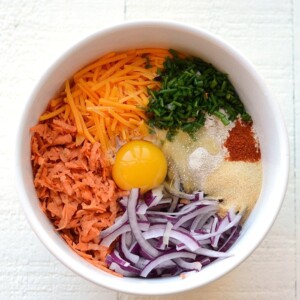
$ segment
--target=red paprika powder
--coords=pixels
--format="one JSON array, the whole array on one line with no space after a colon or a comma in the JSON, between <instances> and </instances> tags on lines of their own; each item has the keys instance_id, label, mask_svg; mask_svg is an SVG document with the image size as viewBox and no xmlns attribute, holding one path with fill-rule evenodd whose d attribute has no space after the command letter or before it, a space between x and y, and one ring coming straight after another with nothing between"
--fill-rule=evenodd
<instances>
[{"instance_id":1,"label":"red paprika powder","mask_svg":"<svg viewBox=\"0 0 300 300\"><path fill-rule=\"evenodd\" d=\"M252 129L252 123L248 123L238 120L237 120L234 128L230 131L227 139L223 145L228 149L229 155L228 160L232 161L236 161L255 162L260 160L261 154L259 146L257 142L254 137Z\"/></svg>"}]
</instances>

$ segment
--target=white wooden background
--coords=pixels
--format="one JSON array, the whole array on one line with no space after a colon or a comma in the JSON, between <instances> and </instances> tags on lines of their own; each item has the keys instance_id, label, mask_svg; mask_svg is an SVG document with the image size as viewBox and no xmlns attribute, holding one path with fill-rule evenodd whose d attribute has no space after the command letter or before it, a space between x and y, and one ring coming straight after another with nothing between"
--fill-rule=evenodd
<instances>
[{"instance_id":1,"label":"white wooden background","mask_svg":"<svg viewBox=\"0 0 300 300\"><path fill-rule=\"evenodd\" d=\"M92 1L66 0L44 1L32 0L0 0L0 299L69 299L76 300L109 299L132 300L141 298L114 292L94 285L80 278L67 269L50 254L32 232L25 218L16 195L12 170L13 158L12 154L16 120L33 86L47 67L64 51L79 40L104 26L123 21L148 18L177 20L207 29L221 36L245 54L255 65L266 81L283 111L289 132L291 151L291 169L288 190L281 212L272 229L264 241L251 257L231 273L210 285L182 294L160 297L147 297L142 299L220 299L224 300L279 299L300 299L300 200L297 196L300 191L299 171L300 167L300 142L299 138L300 126L300 41L295 39L300 37L300 5L298 0L249 0L245 1L231 0L96 0Z\"/></svg>"}]
</instances>

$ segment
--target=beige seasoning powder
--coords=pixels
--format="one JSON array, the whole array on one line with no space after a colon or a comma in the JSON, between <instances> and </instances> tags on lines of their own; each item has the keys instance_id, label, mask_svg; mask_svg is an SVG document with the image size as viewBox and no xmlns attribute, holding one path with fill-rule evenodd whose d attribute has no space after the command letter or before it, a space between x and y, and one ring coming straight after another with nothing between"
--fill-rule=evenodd
<instances>
[{"instance_id":1,"label":"beige seasoning powder","mask_svg":"<svg viewBox=\"0 0 300 300\"><path fill-rule=\"evenodd\" d=\"M204 183L204 190L209 196L222 198L223 200L220 206L220 215L225 216L229 208L233 207L237 210L244 212L243 221L246 219L253 208L260 194L262 182L262 166L261 161L253 163L237 161L223 161L217 169L210 175L206 179Z\"/></svg>"}]
</instances>

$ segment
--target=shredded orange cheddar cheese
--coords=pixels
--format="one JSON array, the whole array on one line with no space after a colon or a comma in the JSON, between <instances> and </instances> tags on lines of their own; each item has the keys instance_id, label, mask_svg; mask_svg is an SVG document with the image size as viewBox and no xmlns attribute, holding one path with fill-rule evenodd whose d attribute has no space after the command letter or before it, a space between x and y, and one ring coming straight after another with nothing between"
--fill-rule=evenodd
<instances>
[{"instance_id":1,"label":"shredded orange cheddar cheese","mask_svg":"<svg viewBox=\"0 0 300 300\"><path fill-rule=\"evenodd\" d=\"M169 56L169 52L164 49L155 49L150 48L144 49L131 50L120 53L109 53L101 58L85 67L77 72L70 81L66 81L65 85L65 89L63 93L51 101L46 112L40 118L40 122L62 114L64 121L70 117L74 120L77 131L76 144L81 144L85 138L92 143L99 142L102 150L105 154L109 150L115 151L116 141L126 142L134 138L141 138L148 134L147 119L145 109L148 103L148 97L147 88L158 88L160 83L154 80L157 75L157 69L163 67L163 62L166 56Z\"/></svg>"}]
</instances>

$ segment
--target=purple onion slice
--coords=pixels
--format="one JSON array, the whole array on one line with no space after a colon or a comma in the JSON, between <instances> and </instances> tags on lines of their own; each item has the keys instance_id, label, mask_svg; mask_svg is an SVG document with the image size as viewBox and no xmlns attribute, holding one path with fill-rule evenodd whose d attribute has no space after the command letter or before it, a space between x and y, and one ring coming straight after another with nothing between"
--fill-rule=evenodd
<instances>
[{"instance_id":1,"label":"purple onion slice","mask_svg":"<svg viewBox=\"0 0 300 300\"><path fill-rule=\"evenodd\" d=\"M166 225L165 230L163 236L163 244L166 246L168 246L170 237L170 234L173 227L173 224L172 223L168 221Z\"/></svg>"},{"instance_id":2,"label":"purple onion slice","mask_svg":"<svg viewBox=\"0 0 300 300\"><path fill-rule=\"evenodd\" d=\"M160 186L156 188L149 191L144 194L144 200L147 206L150 207L157 205L161 200L163 197L163 186Z\"/></svg>"},{"instance_id":3,"label":"purple onion slice","mask_svg":"<svg viewBox=\"0 0 300 300\"><path fill-rule=\"evenodd\" d=\"M202 267L202 264L199 262L195 261L191 262L187 262L187 261L181 258L176 258L174 260L178 266L182 268L184 270L189 270L187 271L193 270L200 271Z\"/></svg>"},{"instance_id":4,"label":"purple onion slice","mask_svg":"<svg viewBox=\"0 0 300 300\"><path fill-rule=\"evenodd\" d=\"M192 212L185 215L180 218L174 225L174 229L176 229L187 221L196 217L200 214L205 213L206 215L207 211L207 207L203 206L205 207L202 207L193 211Z\"/></svg>"},{"instance_id":5,"label":"purple onion slice","mask_svg":"<svg viewBox=\"0 0 300 300\"><path fill-rule=\"evenodd\" d=\"M139 196L139 189L132 189L129 197L128 204L128 218L132 233L135 237L137 241L137 242L150 256L155 257L157 256L161 253L151 245L143 236L138 224L136 210L136 208Z\"/></svg>"},{"instance_id":6,"label":"purple onion slice","mask_svg":"<svg viewBox=\"0 0 300 300\"><path fill-rule=\"evenodd\" d=\"M116 263L112 262L109 266L110 269L126 277L136 277L140 274L138 273L130 272L125 270L120 266Z\"/></svg>"},{"instance_id":7,"label":"purple onion slice","mask_svg":"<svg viewBox=\"0 0 300 300\"><path fill-rule=\"evenodd\" d=\"M123 215L115 220L115 223L111 226L104 230L100 233L100 238L104 238L113 232L118 229L129 220L128 219L127 211L125 211Z\"/></svg>"},{"instance_id":8,"label":"purple onion slice","mask_svg":"<svg viewBox=\"0 0 300 300\"><path fill-rule=\"evenodd\" d=\"M126 243L126 234L122 234L121 237L121 249L126 259L132 263L135 264L138 262L139 258L139 256L131 252L130 251Z\"/></svg>"},{"instance_id":9,"label":"purple onion slice","mask_svg":"<svg viewBox=\"0 0 300 300\"><path fill-rule=\"evenodd\" d=\"M100 244L108 247L115 242L115 248L111 254L106 257L109 268L125 276L159 277L175 276L184 272L198 272L204 266L217 259L223 259L232 255L226 252L238 238L241 228L239 223L243 214L235 213L234 209L229 210L225 218L217 216L219 205L218 201L204 198L202 192L197 192L190 194L180 192L176 194L163 191L162 186L141 196L138 189L131 190L129 197L123 197L120 202L126 212L109 228L103 231L100 236L101 240ZM182 197L189 200L190 204L179 203L178 198Z\"/></svg>"},{"instance_id":10,"label":"purple onion slice","mask_svg":"<svg viewBox=\"0 0 300 300\"><path fill-rule=\"evenodd\" d=\"M169 236L180 241L184 244L186 245L186 247L192 251L194 251L198 249L200 247L198 243L192 236L178 230L176 230L172 229ZM150 229L143 233L143 237L147 240L148 239L160 237L162 237L164 234L165 229Z\"/></svg>"},{"instance_id":11,"label":"purple onion slice","mask_svg":"<svg viewBox=\"0 0 300 300\"><path fill-rule=\"evenodd\" d=\"M115 241L117 237L118 237L122 234L123 234L132 230L130 225L128 224L126 224L122 226L121 227L110 234L103 239L100 244L101 245L108 247L112 244L111 243ZM148 230L149 226L150 225L144 222L141 222L136 225L139 229L144 231Z\"/></svg>"},{"instance_id":12,"label":"purple onion slice","mask_svg":"<svg viewBox=\"0 0 300 300\"><path fill-rule=\"evenodd\" d=\"M196 256L197 255L189 252L181 252L175 251L169 253L163 254L157 257L148 263L144 268L140 274L141 277L147 277L147 276L150 272L161 264L167 261L172 260L178 258L188 258L194 260L195 260Z\"/></svg>"}]
</instances>

